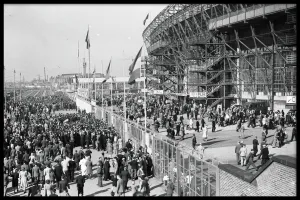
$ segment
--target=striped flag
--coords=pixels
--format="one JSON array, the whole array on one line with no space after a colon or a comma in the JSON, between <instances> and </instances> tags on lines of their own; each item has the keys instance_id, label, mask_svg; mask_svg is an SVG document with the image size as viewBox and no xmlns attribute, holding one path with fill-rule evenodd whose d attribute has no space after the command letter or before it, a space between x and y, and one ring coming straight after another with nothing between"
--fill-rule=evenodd
<instances>
[{"instance_id":1,"label":"striped flag","mask_svg":"<svg viewBox=\"0 0 300 200\"><path fill-rule=\"evenodd\" d=\"M145 25L147 18L148 20L149 14L149 12L143 22L143 25Z\"/></svg>"},{"instance_id":2,"label":"striped flag","mask_svg":"<svg viewBox=\"0 0 300 200\"><path fill-rule=\"evenodd\" d=\"M89 34L89 29L88 29L85 41L87 44L87 49L91 48L90 47L90 43Z\"/></svg>"},{"instance_id":3,"label":"striped flag","mask_svg":"<svg viewBox=\"0 0 300 200\"><path fill-rule=\"evenodd\" d=\"M141 47L133 62L130 66L129 69L129 73L130 75L133 71L137 62L137 61L141 56L142 47Z\"/></svg>"}]
</instances>

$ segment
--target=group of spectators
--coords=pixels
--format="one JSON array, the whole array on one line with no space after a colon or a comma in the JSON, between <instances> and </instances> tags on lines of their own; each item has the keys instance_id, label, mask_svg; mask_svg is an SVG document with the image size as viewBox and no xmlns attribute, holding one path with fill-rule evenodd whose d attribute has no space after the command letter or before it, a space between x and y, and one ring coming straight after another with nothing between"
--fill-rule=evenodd
<instances>
[{"instance_id":1,"label":"group of spectators","mask_svg":"<svg viewBox=\"0 0 300 200\"><path fill-rule=\"evenodd\" d=\"M94 115L81 112L70 114L55 114L54 111L61 108L68 109L72 109L74 102L61 92L54 95L45 97L27 97L18 102L8 101L6 107L4 114L4 149L4 194L6 197L7 191L7 186L11 180L12 185L12 189L14 193L21 191L28 192L28 196L57 196L56 191L57 189L60 196L68 196L70 187L69 183L76 182L78 191L78 196L83 194L83 189L85 181L93 176L93 164L91 160L92 153L91 148L102 153L97 164L98 185L102 187L102 178L105 181L111 180L113 185L112 194L124 195L129 188L127 185L128 180L132 180L133 184L138 179L139 185L131 189L136 190L135 195L139 193L146 196L150 194L150 189L148 181L153 174L153 166L151 157L143 147L135 148L130 139L124 147L122 140L113 127L109 127L106 122L96 119ZM80 170L81 174L75 178L75 171ZM57 104L69 105L60 107L53 106ZM79 151L73 149L76 147L80 147Z\"/></svg>"}]
</instances>

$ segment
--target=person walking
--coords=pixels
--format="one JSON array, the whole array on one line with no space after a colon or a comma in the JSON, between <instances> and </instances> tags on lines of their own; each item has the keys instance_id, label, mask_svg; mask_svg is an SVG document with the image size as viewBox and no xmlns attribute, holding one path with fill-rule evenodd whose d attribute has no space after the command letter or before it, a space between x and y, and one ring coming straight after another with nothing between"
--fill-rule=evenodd
<instances>
[{"instance_id":1,"label":"person walking","mask_svg":"<svg viewBox=\"0 0 300 200\"><path fill-rule=\"evenodd\" d=\"M118 197L122 196L120 195L125 196L125 192L123 180L120 176L117 176L118 179L116 189L116 193L120 196Z\"/></svg>"},{"instance_id":2,"label":"person walking","mask_svg":"<svg viewBox=\"0 0 300 200\"><path fill-rule=\"evenodd\" d=\"M130 175L127 169L127 166L124 166L124 168L122 172L121 171L120 176L123 180L124 188L124 193L127 189L128 190L127 184L130 177Z\"/></svg>"},{"instance_id":3,"label":"person walking","mask_svg":"<svg viewBox=\"0 0 300 200\"><path fill-rule=\"evenodd\" d=\"M169 177L168 182L166 189L166 196L173 196L173 194L175 187L173 183Z\"/></svg>"},{"instance_id":4,"label":"person walking","mask_svg":"<svg viewBox=\"0 0 300 200\"><path fill-rule=\"evenodd\" d=\"M59 190L59 194L61 194L58 196L69 196L68 189L70 189L69 182L68 184L67 177L63 175L62 178L62 179L59 183L59 188L58 186Z\"/></svg>"},{"instance_id":5,"label":"person walking","mask_svg":"<svg viewBox=\"0 0 300 200\"><path fill-rule=\"evenodd\" d=\"M104 160L104 181L108 181L110 174L109 170L110 166L108 159L108 158L105 157Z\"/></svg>"},{"instance_id":6,"label":"person walking","mask_svg":"<svg viewBox=\"0 0 300 200\"><path fill-rule=\"evenodd\" d=\"M200 124L198 119L196 122L196 131L199 132L200 132Z\"/></svg>"},{"instance_id":7,"label":"person walking","mask_svg":"<svg viewBox=\"0 0 300 200\"><path fill-rule=\"evenodd\" d=\"M140 190L143 194L144 196L149 197L150 195L150 187L148 182L149 180L148 176L147 178L146 176L142 182Z\"/></svg>"},{"instance_id":8,"label":"person walking","mask_svg":"<svg viewBox=\"0 0 300 200\"><path fill-rule=\"evenodd\" d=\"M112 185L111 192L111 196L114 196L117 191L117 185L118 179L116 173L112 178Z\"/></svg>"},{"instance_id":9,"label":"person walking","mask_svg":"<svg viewBox=\"0 0 300 200\"><path fill-rule=\"evenodd\" d=\"M292 142L294 139L294 137L296 141L296 132L297 134L296 127L296 123L293 124L292 134L290 142Z\"/></svg>"},{"instance_id":10,"label":"person walking","mask_svg":"<svg viewBox=\"0 0 300 200\"><path fill-rule=\"evenodd\" d=\"M212 132L215 132L216 130L216 118L213 114L212 119Z\"/></svg>"},{"instance_id":11,"label":"person walking","mask_svg":"<svg viewBox=\"0 0 300 200\"><path fill-rule=\"evenodd\" d=\"M74 180L74 172L75 174L76 165L75 161L72 159L70 159L69 162L69 168L68 169L70 181L73 182Z\"/></svg>"},{"instance_id":12,"label":"person walking","mask_svg":"<svg viewBox=\"0 0 300 200\"><path fill-rule=\"evenodd\" d=\"M80 170L79 169L80 155L77 151L76 149L75 152L73 156L73 160L75 161L76 165L76 170Z\"/></svg>"},{"instance_id":13,"label":"person walking","mask_svg":"<svg viewBox=\"0 0 300 200\"><path fill-rule=\"evenodd\" d=\"M78 197L79 197L80 193L82 197L84 194L84 188L85 178L83 174L82 173L80 174L76 177L77 190L78 192Z\"/></svg>"},{"instance_id":14,"label":"person walking","mask_svg":"<svg viewBox=\"0 0 300 200\"><path fill-rule=\"evenodd\" d=\"M254 140L253 138L253 148L254 152L254 156L255 158L258 151L258 147L259 143L258 142L257 137L256 135Z\"/></svg>"},{"instance_id":15,"label":"person walking","mask_svg":"<svg viewBox=\"0 0 300 200\"><path fill-rule=\"evenodd\" d=\"M23 192L26 193L26 189L28 185L27 179L28 173L29 172L25 171L25 168L22 168L22 172L21 170L19 174L20 190L21 188L25 191Z\"/></svg>"},{"instance_id":16,"label":"person walking","mask_svg":"<svg viewBox=\"0 0 300 200\"><path fill-rule=\"evenodd\" d=\"M103 187L103 182L102 184L103 180L102 182L103 172L103 162L101 162L103 161L99 162L97 170L98 183L96 184L100 187Z\"/></svg>"},{"instance_id":17,"label":"person walking","mask_svg":"<svg viewBox=\"0 0 300 200\"><path fill-rule=\"evenodd\" d=\"M91 160L90 157L87 157L86 165L87 167L87 174L88 178L91 178L92 176L92 171L93 173L92 167L93 165Z\"/></svg>"},{"instance_id":18,"label":"person walking","mask_svg":"<svg viewBox=\"0 0 300 200\"><path fill-rule=\"evenodd\" d=\"M13 170L13 172L10 176L12 177L12 187L15 194L17 192L15 191L16 189L18 193L18 182L19 174L16 169L15 167Z\"/></svg>"},{"instance_id":19,"label":"person walking","mask_svg":"<svg viewBox=\"0 0 300 200\"><path fill-rule=\"evenodd\" d=\"M9 174L5 173L5 169L4 171L4 178L3 176L4 180L4 186L3 184L4 188L4 197L6 197L7 192L7 188L9 181L8 175ZM15 194L15 191L14 192Z\"/></svg>"},{"instance_id":20,"label":"person walking","mask_svg":"<svg viewBox=\"0 0 300 200\"><path fill-rule=\"evenodd\" d=\"M254 158L254 151L252 148L248 156L247 157L246 162L247 160L247 165L245 170L249 170L248 169L250 166L251 164L256 170L257 171L258 171L258 167L255 165L253 160Z\"/></svg>"},{"instance_id":21,"label":"person walking","mask_svg":"<svg viewBox=\"0 0 300 200\"><path fill-rule=\"evenodd\" d=\"M57 164L54 169L55 178L56 182L57 188L59 187L59 183L61 180L61 176L62 178L63 172L62 167L58 161Z\"/></svg>"},{"instance_id":22,"label":"person walking","mask_svg":"<svg viewBox=\"0 0 300 200\"><path fill-rule=\"evenodd\" d=\"M269 159L269 152L268 148L266 144L264 144L261 152L262 160L261 165L263 166Z\"/></svg>"},{"instance_id":23,"label":"person walking","mask_svg":"<svg viewBox=\"0 0 300 200\"><path fill-rule=\"evenodd\" d=\"M201 143L200 143L198 147L197 146L197 150L196 150L199 154L200 159L203 159L204 155L204 148Z\"/></svg>"},{"instance_id":24,"label":"person walking","mask_svg":"<svg viewBox=\"0 0 300 200\"><path fill-rule=\"evenodd\" d=\"M192 146L195 151L197 142L195 134L193 134L192 145Z\"/></svg>"},{"instance_id":25,"label":"person walking","mask_svg":"<svg viewBox=\"0 0 300 200\"><path fill-rule=\"evenodd\" d=\"M240 150L240 156L241 162L241 166L245 166L246 164L246 159L247 151L246 147L243 143L243 141L241 141L241 146L242 146Z\"/></svg>"},{"instance_id":26,"label":"person walking","mask_svg":"<svg viewBox=\"0 0 300 200\"><path fill-rule=\"evenodd\" d=\"M238 141L236 146L235 149L236 158L237 164L238 166L241 162L240 157L240 153L241 145L239 141Z\"/></svg>"},{"instance_id":27,"label":"person walking","mask_svg":"<svg viewBox=\"0 0 300 200\"><path fill-rule=\"evenodd\" d=\"M202 129L203 132L202 139L203 137L203 141L207 141L207 139L208 135L207 137L208 130L206 123Z\"/></svg>"}]
</instances>

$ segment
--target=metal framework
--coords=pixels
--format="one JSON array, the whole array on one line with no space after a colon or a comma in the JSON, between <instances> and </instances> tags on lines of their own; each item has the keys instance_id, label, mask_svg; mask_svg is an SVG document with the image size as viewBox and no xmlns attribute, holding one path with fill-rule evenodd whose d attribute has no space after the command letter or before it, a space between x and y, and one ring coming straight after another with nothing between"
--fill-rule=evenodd
<instances>
[{"instance_id":1,"label":"metal framework","mask_svg":"<svg viewBox=\"0 0 300 200\"><path fill-rule=\"evenodd\" d=\"M228 108L235 98L240 104L242 99L254 100L259 95L267 95L272 108L274 104L274 95L282 96L295 95L296 89L296 4L173 4L166 7L148 26L143 33L144 40L149 56L145 59L147 63L146 72L148 81L146 86L150 89L161 89L169 93L179 93L202 92L206 93L203 99L211 108L221 103ZM150 77L156 77L160 81L153 81Z\"/></svg>"}]
</instances>

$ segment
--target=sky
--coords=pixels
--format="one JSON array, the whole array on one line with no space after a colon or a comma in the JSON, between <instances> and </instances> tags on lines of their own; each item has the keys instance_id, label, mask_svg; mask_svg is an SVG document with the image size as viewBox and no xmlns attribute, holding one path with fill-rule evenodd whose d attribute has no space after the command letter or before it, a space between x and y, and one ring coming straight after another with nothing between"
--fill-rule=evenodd
<instances>
[{"instance_id":1,"label":"sky","mask_svg":"<svg viewBox=\"0 0 300 200\"><path fill-rule=\"evenodd\" d=\"M23 75L26 81L30 81L40 75L41 79L44 79L44 67L49 78L61 74L82 72L82 62L84 57L87 62L88 67L89 54L87 49L85 40L88 28L90 37L90 68L91 74L96 67L96 72L105 72L111 58L111 76L128 76L128 69L134 58L143 44L142 34L147 25L168 5L164 4L121 4L117 5L107 4L54 5L56 4L43 5L25 4L27 5L8 4L4 4L4 53L5 81L13 81L13 71L16 70L16 81L20 81L20 73L23 80ZM144 27L143 22L149 12L149 17ZM79 60L78 57L78 42L79 44ZM143 56L147 53L143 50Z\"/></svg>"}]
</instances>

